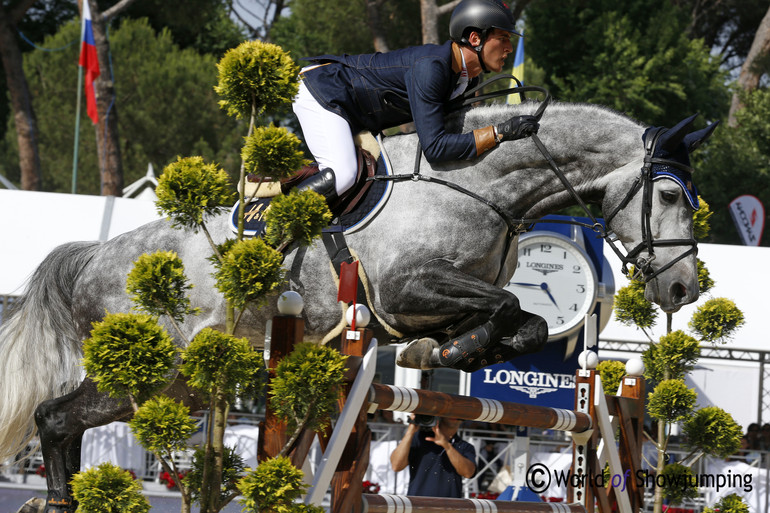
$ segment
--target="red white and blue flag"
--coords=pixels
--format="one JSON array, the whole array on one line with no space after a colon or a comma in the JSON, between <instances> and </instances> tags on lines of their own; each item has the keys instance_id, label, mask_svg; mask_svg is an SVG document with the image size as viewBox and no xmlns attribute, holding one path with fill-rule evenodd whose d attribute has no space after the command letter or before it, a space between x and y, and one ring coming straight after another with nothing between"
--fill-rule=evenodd
<instances>
[{"instance_id":1,"label":"red white and blue flag","mask_svg":"<svg viewBox=\"0 0 770 513\"><path fill-rule=\"evenodd\" d=\"M91 13L89 4L89 0L83 0L82 17L81 44L81 51L79 59L79 65L83 67L85 71L85 91L87 107L87 113L94 124L98 124L98 114L95 95L94 82L100 74L100 70L95 45Z\"/></svg>"}]
</instances>

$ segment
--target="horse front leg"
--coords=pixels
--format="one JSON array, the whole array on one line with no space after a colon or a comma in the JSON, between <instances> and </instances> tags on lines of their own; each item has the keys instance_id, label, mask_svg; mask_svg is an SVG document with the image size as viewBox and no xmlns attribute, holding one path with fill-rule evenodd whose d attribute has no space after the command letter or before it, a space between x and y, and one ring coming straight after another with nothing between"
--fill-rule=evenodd
<instances>
[{"instance_id":1,"label":"horse front leg","mask_svg":"<svg viewBox=\"0 0 770 513\"><path fill-rule=\"evenodd\" d=\"M511 293L461 271L445 260L434 260L424 264L414 271L400 275L398 282L388 287L388 301L386 305L387 311L418 316L450 316L460 319L469 316L488 320L442 343L434 339L425 338L412 342L401 354L398 364L405 367L426 368L446 367L468 371L508 360L516 356L541 350L547 338L547 324L541 317L521 310L518 298Z\"/></svg>"},{"instance_id":2,"label":"horse front leg","mask_svg":"<svg viewBox=\"0 0 770 513\"><path fill-rule=\"evenodd\" d=\"M35 411L35 419L38 429L45 468L48 492L45 513L74 513L78 505L72 498L70 483L72 476L80 470L82 436L86 429L106 424L124 417L132 411L130 406L109 397L105 394L97 391L95 383L87 378L76 390L66 395L41 403Z\"/></svg>"}]
</instances>

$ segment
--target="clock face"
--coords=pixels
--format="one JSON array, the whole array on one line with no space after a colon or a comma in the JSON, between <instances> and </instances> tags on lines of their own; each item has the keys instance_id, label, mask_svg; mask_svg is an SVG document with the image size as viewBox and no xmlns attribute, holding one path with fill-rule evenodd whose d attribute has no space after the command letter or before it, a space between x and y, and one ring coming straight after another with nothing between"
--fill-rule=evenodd
<instances>
[{"instance_id":1,"label":"clock face","mask_svg":"<svg viewBox=\"0 0 770 513\"><path fill-rule=\"evenodd\" d=\"M597 298L597 279L595 270L588 256L574 241L558 234L532 235L520 239L518 246L518 263L513 277L505 288L517 296L523 309L541 316L548 322L549 338L569 335L581 328L585 315L593 311Z\"/></svg>"}]
</instances>

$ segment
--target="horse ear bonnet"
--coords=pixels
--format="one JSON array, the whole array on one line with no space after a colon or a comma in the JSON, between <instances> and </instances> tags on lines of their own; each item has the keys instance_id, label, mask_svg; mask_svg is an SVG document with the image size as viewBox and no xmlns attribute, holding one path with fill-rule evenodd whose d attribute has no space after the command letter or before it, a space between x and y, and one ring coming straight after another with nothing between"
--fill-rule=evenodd
<instances>
[{"instance_id":1,"label":"horse ear bonnet","mask_svg":"<svg viewBox=\"0 0 770 513\"><path fill-rule=\"evenodd\" d=\"M681 187L690 206L696 211L699 207L698 192L693 183L690 166L689 151L692 145L696 146L706 139L711 132L693 140L688 138L689 135L699 134L712 127L688 135L692 124L697 116L697 114L685 119L670 129L655 127L648 128L642 136L645 146L654 143L652 157L670 160L683 165L681 168L663 163L653 163L651 167L652 180L666 179L674 181ZM647 139L657 137L657 141Z\"/></svg>"}]
</instances>

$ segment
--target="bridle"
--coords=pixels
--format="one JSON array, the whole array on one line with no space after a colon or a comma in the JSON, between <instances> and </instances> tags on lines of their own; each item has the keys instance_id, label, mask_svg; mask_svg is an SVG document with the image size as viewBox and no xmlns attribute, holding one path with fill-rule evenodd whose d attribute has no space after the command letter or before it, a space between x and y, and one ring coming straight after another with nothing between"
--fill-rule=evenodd
<instances>
[{"instance_id":1,"label":"bridle","mask_svg":"<svg viewBox=\"0 0 770 513\"><path fill-rule=\"evenodd\" d=\"M605 220L605 224L599 223L536 134L530 137L571 196L590 219L591 224L570 220L514 218L493 202L476 194L453 182L420 174L419 169L422 151L418 140L414 170L412 174L376 176L368 180L413 181L426 181L444 185L486 204L500 216L507 226L506 242L502 257L501 266L495 284L501 278L513 238L532 229L535 223L550 223L573 224L589 228L606 241L623 264L622 272L633 279L649 282L684 258L697 253L697 242L694 238L686 239L653 239L651 224L653 196L654 165L666 165L691 174L692 168L674 160L654 156L660 137L669 129L658 127L649 130L644 136L645 150L644 164L638 176L624 198ZM456 110L490 98L519 93L523 101L525 92L542 92L546 96L534 115L539 121L552 96L545 88L534 86L523 86L513 75L499 75L470 89L451 106L449 110ZM625 255L616 245L617 237L605 228L617 214L625 208L640 190L642 191L641 227L642 241ZM690 248L663 266L655 269L652 264L656 257L654 247L690 246ZM519 86L479 95L474 94L490 83L502 79L515 80ZM628 265L635 267L632 275ZM640 256L645 249L648 256Z\"/></svg>"}]
</instances>

